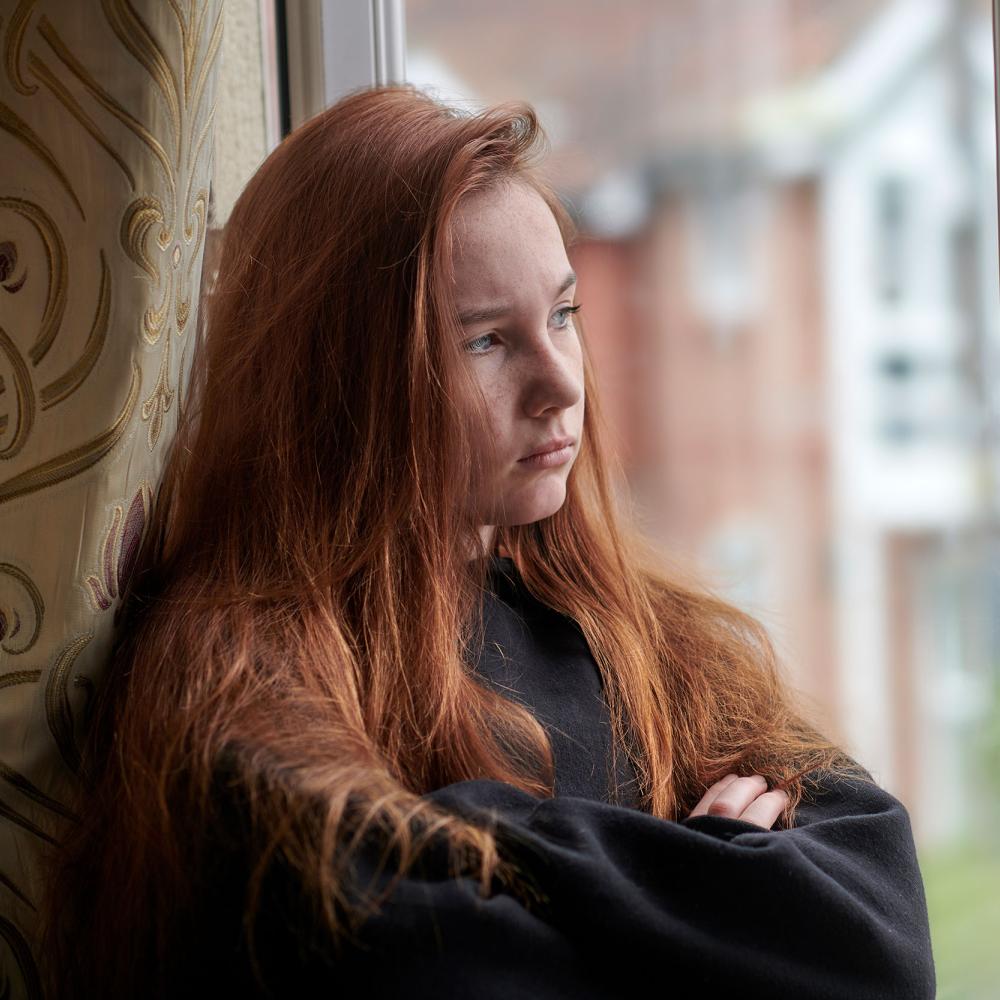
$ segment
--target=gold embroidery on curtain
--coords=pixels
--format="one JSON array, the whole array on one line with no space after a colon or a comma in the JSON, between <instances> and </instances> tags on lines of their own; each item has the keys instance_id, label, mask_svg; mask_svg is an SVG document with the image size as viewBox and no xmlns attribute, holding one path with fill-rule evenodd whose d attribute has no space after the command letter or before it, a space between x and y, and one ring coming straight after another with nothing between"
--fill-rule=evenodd
<instances>
[{"instance_id":1,"label":"gold embroidery on curtain","mask_svg":"<svg viewBox=\"0 0 1000 1000\"><path fill-rule=\"evenodd\" d=\"M139 393L141 374L137 364L133 359L131 385L124 405L111 427L84 443L7 480L0 483L0 504L59 482L79 474L99 461L120 439L131 416Z\"/></svg>"},{"instance_id":2,"label":"gold embroidery on curtain","mask_svg":"<svg viewBox=\"0 0 1000 1000\"><path fill-rule=\"evenodd\" d=\"M51 217L38 205L25 199L16 197L0 197L0 208L8 208L20 214L30 222L40 238L46 259L48 278L46 301L38 334L27 354L36 367L41 362L52 345L61 324L65 309L67 294L67 254L65 244Z\"/></svg>"},{"instance_id":3,"label":"gold embroidery on curtain","mask_svg":"<svg viewBox=\"0 0 1000 1000\"><path fill-rule=\"evenodd\" d=\"M72 54L46 17L42 14L37 25L39 33L58 57L103 106L124 124L149 148L163 168L165 177L170 188L172 197L176 195L173 171L165 150L152 133L127 111L99 85L93 77Z\"/></svg>"},{"instance_id":4,"label":"gold embroidery on curtain","mask_svg":"<svg viewBox=\"0 0 1000 1000\"><path fill-rule=\"evenodd\" d=\"M54 799L44 793L26 778L1 761L0 762L0 778L23 795L38 804L70 820L78 819L76 814Z\"/></svg>"},{"instance_id":5,"label":"gold embroidery on curtain","mask_svg":"<svg viewBox=\"0 0 1000 1000\"><path fill-rule=\"evenodd\" d=\"M78 637L61 651L50 671L45 690L45 708L47 723L60 754L69 769L75 774L79 773L81 757L74 733L73 716L66 689L73 663L93 637L93 632Z\"/></svg>"},{"instance_id":6,"label":"gold embroidery on curtain","mask_svg":"<svg viewBox=\"0 0 1000 1000\"><path fill-rule=\"evenodd\" d=\"M84 381L97 361L105 342L109 319L111 292L111 276L103 248L100 252L101 275L94 318L82 354L63 375L41 389L42 409L46 409L69 397Z\"/></svg>"},{"instance_id":7,"label":"gold embroidery on curtain","mask_svg":"<svg viewBox=\"0 0 1000 1000\"><path fill-rule=\"evenodd\" d=\"M34 624L34 628L26 643L19 648L13 648L4 643L0 644L0 649L12 655L19 655L31 649L39 635L44 617L44 603L41 592L28 575L18 567L10 563L0 563L0 573L13 579L19 583L27 595L32 605ZM21 619L17 614L16 609L12 608L15 619L15 626L9 633L9 638L15 635L20 631ZM0 632L0 641L5 638L6 622L4 618L4 628ZM0 606L0 616L3 616L4 607ZM7 675L0 675L0 682L2 677Z\"/></svg>"},{"instance_id":8,"label":"gold embroidery on curtain","mask_svg":"<svg viewBox=\"0 0 1000 1000\"><path fill-rule=\"evenodd\" d=\"M15 89L24 96L31 96L37 91L37 85L28 85L20 75L19 65L21 48L23 43L26 26L36 0L21 0L11 17L8 29L5 51L5 62L7 75Z\"/></svg>"},{"instance_id":9,"label":"gold embroidery on curtain","mask_svg":"<svg viewBox=\"0 0 1000 1000\"><path fill-rule=\"evenodd\" d=\"M82 219L86 220L85 212L73 188L65 174L46 145L30 126L7 105L0 101L0 127L17 138L33 153L40 159L59 181L70 197L77 208Z\"/></svg>"},{"instance_id":10,"label":"gold embroidery on curtain","mask_svg":"<svg viewBox=\"0 0 1000 1000\"><path fill-rule=\"evenodd\" d=\"M53 94L105 151L120 168L129 182L131 189L135 191L136 183L135 176L113 144L81 107L76 100L52 72L48 65L39 58L33 50L28 54L28 64L33 73L44 82Z\"/></svg>"}]
</instances>

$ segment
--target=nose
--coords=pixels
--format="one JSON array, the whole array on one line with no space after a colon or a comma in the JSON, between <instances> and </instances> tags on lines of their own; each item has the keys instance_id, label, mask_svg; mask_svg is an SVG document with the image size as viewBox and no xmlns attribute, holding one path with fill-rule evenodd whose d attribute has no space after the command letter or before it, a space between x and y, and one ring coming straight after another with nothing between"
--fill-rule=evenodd
<instances>
[{"instance_id":1,"label":"nose","mask_svg":"<svg viewBox=\"0 0 1000 1000\"><path fill-rule=\"evenodd\" d=\"M524 406L528 416L538 416L550 409L568 409L577 404L582 397L584 388L582 358L578 348L555 344L546 336L536 349L524 356Z\"/></svg>"}]
</instances>

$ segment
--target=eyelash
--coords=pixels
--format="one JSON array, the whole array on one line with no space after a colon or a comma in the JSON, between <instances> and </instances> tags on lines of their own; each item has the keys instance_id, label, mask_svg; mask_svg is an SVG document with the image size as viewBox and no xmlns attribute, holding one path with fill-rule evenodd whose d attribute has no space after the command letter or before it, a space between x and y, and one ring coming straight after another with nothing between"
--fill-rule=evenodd
<instances>
[{"instance_id":1,"label":"eyelash","mask_svg":"<svg viewBox=\"0 0 1000 1000\"><path fill-rule=\"evenodd\" d=\"M485 351L470 351L470 346L495 335L491 333L488 333L467 342L464 346L466 350L473 354L485 354ZM580 310L582 303L569 307L563 307L556 312L563 313L574 314ZM559 327L560 330L565 329L569 326L569 318L562 327Z\"/></svg>"}]
</instances>

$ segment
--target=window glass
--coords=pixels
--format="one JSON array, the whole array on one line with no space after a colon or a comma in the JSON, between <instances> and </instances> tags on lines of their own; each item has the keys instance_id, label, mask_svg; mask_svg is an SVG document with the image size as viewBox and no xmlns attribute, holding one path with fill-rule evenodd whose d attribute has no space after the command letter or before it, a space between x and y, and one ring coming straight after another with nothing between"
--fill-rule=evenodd
<instances>
[{"instance_id":1,"label":"window glass","mask_svg":"<svg viewBox=\"0 0 1000 1000\"><path fill-rule=\"evenodd\" d=\"M1000 979L1000 836L1000 467L997 460L1000 317L992 35L989 0L573 0L407 0L407 79L467 108L521 98L535 105L550 140L549 174L580 225L582 238L572 252L583 325L624 466L624 483L646 531L670 558L691 563L711 587L765 621L794 682L827 719L828 727L908 807L925 867L941 986L955 996L981 996Z\"/></svg>"}]
</instances>

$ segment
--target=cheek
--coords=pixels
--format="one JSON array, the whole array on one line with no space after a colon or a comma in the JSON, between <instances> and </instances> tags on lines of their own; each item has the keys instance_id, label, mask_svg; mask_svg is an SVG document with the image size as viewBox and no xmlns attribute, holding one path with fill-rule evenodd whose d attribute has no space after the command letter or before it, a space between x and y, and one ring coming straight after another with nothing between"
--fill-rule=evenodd
<instances>
[{"instance_id":1,"label":"cheek","mask_svg":"<svg viewBox=\"0 0 1000 1000\"><path fill-rule=\"evenodd\" d=\"M513 417L509 398L494 385L480 384L485 404L485 414L474 416L471 431L471 436L479 458L484 464L481 469L488 479L492 479L498 468L503 466L507 460L511 445Z\"/></svg>"},{"instance_id":2,"label":"cheek","mask_svg":"<svg viewBox=\"0 0 1000 1000\"><path fill-rule=\"evenodd\" d=\"M515 388L501 379L481 379L480 386L486 405L487 421L485 433L499 443L505 440L509 433L512 420L513 402L515 398Z\"/></svg>"}]
</instances>

